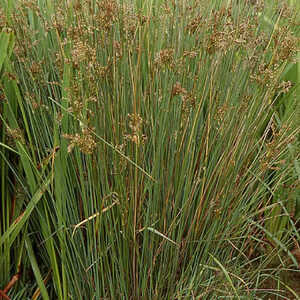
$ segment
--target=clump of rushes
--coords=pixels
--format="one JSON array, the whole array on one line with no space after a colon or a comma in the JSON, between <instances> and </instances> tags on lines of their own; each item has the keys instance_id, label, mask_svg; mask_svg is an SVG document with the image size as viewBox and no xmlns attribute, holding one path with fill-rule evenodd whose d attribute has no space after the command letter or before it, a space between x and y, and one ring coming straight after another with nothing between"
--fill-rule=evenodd
<instances>
[{"instance_id":1,"label":"clump of rushes","mask_svg":"<svg viewBox=\"0 0 300 300\"><path fill-rule=\"evenodd\" d=\"M300 73L297 58L299 31L297 9L288 1L135 1L82 0L66 1L18 1L1 1L0 27L2 32L0 45L1 177L0 270L0 296L8 298L79 299L217 299L225 297L255 299L260 297L299 298L299 226L300 210L299 195L299 105L297 95Z\"/></svg>"}]
</instances>

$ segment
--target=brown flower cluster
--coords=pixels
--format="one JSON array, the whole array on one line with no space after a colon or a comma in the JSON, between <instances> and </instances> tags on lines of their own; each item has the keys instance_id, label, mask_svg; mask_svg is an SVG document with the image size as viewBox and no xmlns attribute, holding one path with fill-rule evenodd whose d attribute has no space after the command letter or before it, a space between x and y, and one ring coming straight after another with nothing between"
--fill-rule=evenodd
<instances>
[{"instance_id":1,"label":"brown flower cluster","mask_svg":"<svg viewBox=\"0 0 300 300\"><path fill-rule=\"evenodd\" d=\"M226 115L227 117L227 112L228 112L230 108L229 108L227 103L223 103L222 105L218 107L215 117L217 125L217 129L225 129L226 127L224 123L225 119Z\"/></svg>"},{"instance_id":2,"label":"brown flower cluster","mask_svg":"<svg viewBox=\"0 0 300 300\"><path fill-rule=\"evenodd\" d=\"M187 94L187 90L181 86L180 82L176 82L173 86L171 93L171 97L173 97L179 95L185 95Z\"/></svg>"},{"instance_id":3,"label":"brown flower cluster","mask_svg":"<svg viewBox=\"0 0 300 300\"><path fill-rule=\"evenodd\" d=\"M278 84L277 88L277 92L285 94L289 92L293 85L291 81L282 81L282 82Z\"/></svg>"},{"instance_id":4,"label":"brown flower cluster","mask_svg":"<svg viewBox=\"0 0 300 300\"><path fill-rule=\"evenodd\" d=\"M294 135L288 135L290 128L283 124L279 130L273 122L269 129L266 133L268 141L266 141L265 145L266 147L264 156L260 160L260 166L263 171L270 170L279 170L286 164L286 160L280 158L284 151L286 151L288 144L293 143L294 139Z\"/></svg>"},{"instance_id":5,"label":"brown flower cluster","mask_svg":"<svg viewBox=\"0 0 300 300\"><path fill-rule=\"evenodd\" d=\"M129 123L130 133L125 135L125 139L130 141L138 145L142 143L143 144L146 140L147 139L145 134L142 133L143 120L139 114L128 114Z\"/></svg>"},{"instance_id":6,"label":"brown flower cluster","mask_svg":"<svg viewBox=\"0 0 300 300\"><path fill-rule=\"evenodd\" d=\"M196 97L194 96L190 93L184 88L182 87L180 82L176 82L173 86L172 88L171 95L172 98L176 96L181 96L182 103L181 110L182 114L181 115L181 127L185 124L187 120L190 113L195 106L196 101Z\"/></svg>"},{"instance_id":7,"label":"brown flower cluster","mask_svg":"<svg viewBox=\"0 0 300 300\"><path fill-rule=\"evenodd\" d=\"M113 24L117 21L118 14L120 9L119 4L114 0L105 0L101 1L96 2L98 10L94 17L94 20L98 29L103 31L108 32L112 29Z\"/></svg>"},{"instance_id":8,"label":"brown flower cluster","mask_svg":"<svg viewBox=\"0 0 300 300\"><path fill-rule=\"evenodd\" d=\"M75 146L79 147L80 151L84 153L85 154L92 154L94 151L97 145L92 134L93 129L95 128L90 128L82 127L82 130L81 134L75 133L77 134L64 134L63 137L71 141L68 147L68 152L71 152Z\"/></svg>"},{"instance_id":9,"label":"brown flower cluster","mask_svg":"<svg viewBox=\"0 0 300 300\"><path fill-rule=\"evenodd\" d=\"M90 55L95 56L95 49L90 49L87 43L82 42L84 41L78 40L73 42L73 48L71 52L71 56L72 62L74 67L77 68L79 67L80 63L87 61L90 56Z\"/></svg>"},{"instance_id":10,"label":"brown flower cluster","mask_svg":"<svg viewBox=\"0 0 300 300\"><path fill-rule=\"evenodd\" d=\"M257 69L253 71L254 72L250 75L250 79L255 81L259 84L263 86L268 87L274 86L277 75L280 70L279 66L278 64L274 65L270 65L263 62L259 64Z\"/></svg>"},{"instance_id":11,"label":"brown flower cluster","mask_svg":"<svg viewBox=\"0 0 300 300\"><path fill-rule=\"evenodd\" d=\"M198 15L190 20L190 22L186 25L185 29L189 34L193 34L198 33L201 28L202 27L206 24L205 19L202 15Z\"/></svg>"},{"instance_id":12,"label":"brown flower cluster","mask_svg":"<svg viewBox=\"0 0 300 300\"><path fill-rule=\"evenodd\" d=\"M137 28L139 24L139 19L137 15L134 11L133 5L128 5L130 4L125 5L124 3L123 8L124 15L123 22L123 33L124 33L126 38L129 39L133 39L135 35Z\"/></svg>"},{"instance_id":13,"label":"brown flower cluster","mask_svg":"<svg viewBox=\"0 0 300 300\"><path fill-rule=\"evenodd\" d=\"M299 45L300 39L300 38L296 37L290 30L288 26L278 26L274 32L273 33L271 42L272 42L272 50L273 55L272 60L272 64L276 64L286 60L291 60L297 52L299 50L297 46Z\"/></svg>"},{"instance_id":14,"label":"brown flower cluster","mask_svg":"<svg viewBox=\"0 0 300 300\"><path fill-rule=\"evenodd\" d=\"M163 66L170 67L174 66L174 53L175 53L174 49L167 48L169 49L164 49L160 51L155 55L154 64L157 66Z\"/></svg>"},{"instance_id":15,"label":"brown flower cluster","mask_svg":"<svg viewBox=\"0 0 300 300\"><path fill-rule=\"evenodd\" d=\"M25 144L25 140L23 131L19 128L14 128L6 127L6 132L9 138L10 137L12 140L14 145L18 140L20 143Z\"/></svg>"}]
</instances>

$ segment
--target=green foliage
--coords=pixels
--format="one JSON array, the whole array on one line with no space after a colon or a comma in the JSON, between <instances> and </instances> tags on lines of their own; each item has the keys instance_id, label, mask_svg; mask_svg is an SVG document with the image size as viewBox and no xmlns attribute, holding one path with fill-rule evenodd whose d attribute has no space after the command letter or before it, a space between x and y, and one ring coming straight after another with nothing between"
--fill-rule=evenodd
<instances>
[{"instance_id":1,"label":"green foliage","mask_svg":"<svg viewBox=\"0 0 300 300\"><path fill-rule=\"evenodd\" d=\"M224 297L255 299L273 293L282 298L297 295L297 286L280 277L281 270L287 268L296 276L299 263L297 253L300 210L299 195L299 63L296 59L299 35L293 4L280 1L269 4L262 1L140 1L132 2L107 0L41 1L19 1L1 1L0 37L1 159L0 290L14 299L217 299ZM278 285L271 289L264 289L271 281ZM10 288L11 278L19 278Z\"/></svg>"}]
</instances>

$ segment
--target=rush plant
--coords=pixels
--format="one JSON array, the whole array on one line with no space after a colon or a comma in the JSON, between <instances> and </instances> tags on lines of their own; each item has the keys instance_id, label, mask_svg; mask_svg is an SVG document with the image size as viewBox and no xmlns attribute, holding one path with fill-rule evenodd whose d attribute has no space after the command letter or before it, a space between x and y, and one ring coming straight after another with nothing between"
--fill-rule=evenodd
<instances>
[{"instance_id":1,"label":"rush plant","mask_svg":"<svg viewBox=\"0 0 300 300\"><path fill-rule=\"evenodd\" d=\"M218 299L229 297L236 299L260 299L273 296L277 299L299 298L298 282L300 261L299 234L300 205L299 200L299 53L299 17L293 1L207 1L195 0L173 1L128 1L96 0L50 1L0 0L1 15L0 24L1 193L0 252L0 298L14 299Z\"/></svg>"}]
</instances>

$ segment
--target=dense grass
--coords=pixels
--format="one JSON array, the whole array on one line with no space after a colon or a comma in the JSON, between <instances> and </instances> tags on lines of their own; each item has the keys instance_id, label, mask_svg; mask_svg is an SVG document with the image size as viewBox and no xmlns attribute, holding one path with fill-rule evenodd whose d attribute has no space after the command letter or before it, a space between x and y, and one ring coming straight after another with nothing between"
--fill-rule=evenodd
<instances>
[{"instance_id":1,"label":"dense grass","mask_svg":"<svg viewBox=\"0 0 300 300\"><path fill-rule=\"evenodd\" d=\"M0 288L3 299L221 299L225 298L242 299L297 299L300 261L299 234L300 205L299 128L299 87L300 69L296 54L299 43L299 17L296 2L264 1L125 1L91 0L57 1L1 1L0 38L1 157Z\"/></svg>"}]
</instances>

